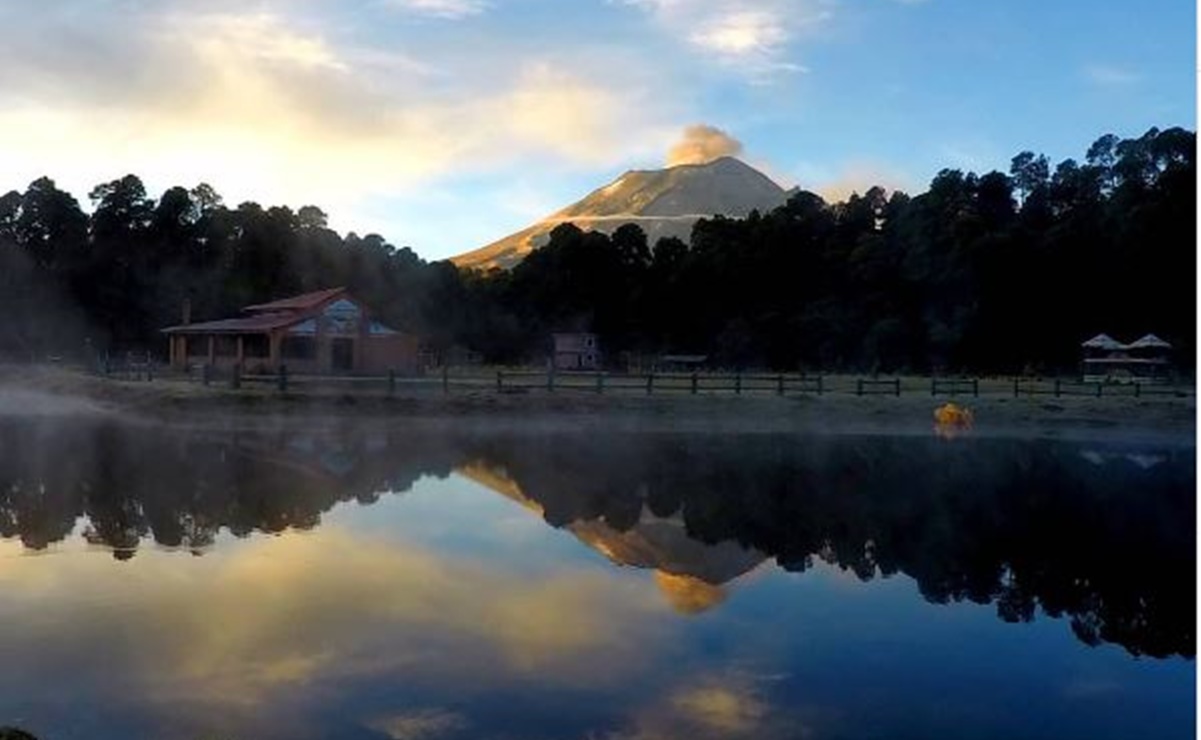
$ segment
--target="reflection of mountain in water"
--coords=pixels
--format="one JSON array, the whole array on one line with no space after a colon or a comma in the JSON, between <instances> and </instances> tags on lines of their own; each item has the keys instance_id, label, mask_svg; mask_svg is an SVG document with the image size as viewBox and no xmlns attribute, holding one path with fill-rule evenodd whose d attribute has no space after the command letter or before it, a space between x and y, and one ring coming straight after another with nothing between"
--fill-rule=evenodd
<instances>
[{"instance_id":1,"label":"reflection of mountain in water","mask_svg":"<svg viewBox=\"0 0 1201 740\"><path fill-rule=\"evenodd\" d=\"M1115 642L1140 655L1194 654L1193 613L1193 449L1148 452L1110 449L1101 465L1081 457L1077 445L1056 442L964 441L954 444L913 438L651 437L496 441L479 448L479 458L504 471L512 486L539 505L548 524L567 528L616 560L720 584L694 550L680 550L662 541L651 558L634 549L618 549L630 537L641 542L657 517L682 522L688 540L722 548L738 542L747 554L766 553L787 570L805 571L817 558L852 572L864 581L901 572L915 579L926 600L938 603L966 601L995 604L999 618L1012 622L1031 621L1039 609L1054 617L1067 616L1076 635L1087 643ZM1136 462L1150 454L1164 461L1149 468ZM592 541L578 533L601 532Z\"/></svg>"},{"instance_id":2,"label":"reflection of mountain in water","mask_svg":"<svg viewBox=\"0 0 1201 740\"><path fill-rule=\"evenodd\" d=\"M177 435L114 426L66 427L60 422L0 423L0 534L39 549L70 534L80 516L86 518L85 537L129 558L145 536L165 546L203 550L222 527L237 535L312 527L339 500L373 501L381 490L405 491L422 474L446 475L456 469L519 502L617 563L656 570L656 582L681 611L700 611L722 601L728 583L769 557L788 570L803 571L820 559L868 580L901 572L913 578L928 601L992 603L1004 621L1030 621L1038 611L1068 619L1077 637L1090 644L1114 642L1139 655L1194 655L1194 450L1133 449L1069 443L895 438L647 435L481 436L434 437L400 433Z\"/></svg>"},{"instance_id":3,"label":"reflection of mountain in water","mask_svg":"<svg viewBox=\"0 0 1201 740\"><path fill-rule=\"evenodd\" d=\"M637 520L621 531L604 519L576 520L565 525L578 539L616 564L655 570L657 584L673 607L684 613L698 613L722 602L727 597L723 585L753 569L766 559L763 554L732 541L704 543L688 535L685 522L679 512L662 518L643 506ZM456 472L505 496L542 515L544 511L538 502L528 497L503 467L492 467L482 461L461 466Z\"/></svg>"}]
</instances>

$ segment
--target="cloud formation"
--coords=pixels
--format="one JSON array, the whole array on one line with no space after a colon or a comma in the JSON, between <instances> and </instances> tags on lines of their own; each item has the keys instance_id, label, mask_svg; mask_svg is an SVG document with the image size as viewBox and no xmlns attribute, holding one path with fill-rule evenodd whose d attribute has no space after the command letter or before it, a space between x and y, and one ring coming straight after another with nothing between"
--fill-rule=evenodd
<instances>
[{"instance_id":1,"label":"cloud formation","mask_svg":"<svg viewBox=\"0 0 1201 740\"><path fill-rule=\"evenodd\" d=\"M421 15L452 20L480 14L488 7L488 3L483 0L389 0L389 5Z\"/></svg>"},{"instance_id":2,"label":"cloud formation","mask_svg":"<svg viewBox=\"0 0 1201 740\"><path fill-rule=\"evenodd\" d=\"M119 23L82 4L0 29L0 58L0 137L8 187L20 187L46 173L77 194L130 171L143 176L151 190L208 181L232 203L247 200L296 206L315 202L333 214L352 212L369 198L399 197L461 172L486 173L516 166L595 168L653 151L663 133L651 77L631 72L635 65L612 65L601 74L590 61L555 56L553 49L517 56L504 65L489 64L486 54L424 54L417 44L388 48L368 43L339 26L302 13L240 12L219 1L209 4L180 0L161 4L134 4ZM406 0L393 6L440 17L460 17L483 9L476 0ZM63 43L33 43L30 38L53 38Z\"/></svg>"},{"instance_id":3,"label":"cloud formation","mask_svg":"<svg viewBox=\"0 0 1201 740\"><path fill-rule=\"evenodd\" d=\"M622 4L638 8L649 14L665 30L720 64L743 73L752 83L766 83L781 73L806 71L805 67L788 60L790 48L799 37L827 21L832 15L830 0L759 0L752 2L745 0L621 0Z\"/></svg>"},{"instance_id":4,"label":"cloud formation","mask_svg":"<svg viewBox=\"0 0 1201 740\"><path fill-rule=\"evenodd\" d=\"M88 696L133 713L152 706L162 720L241 713L286 722L304 697L332 700L358 682L415 675L457 686L498 687L533 676L567 686L602 688L651 660L646 647L660 639L667 612L643 585L610 572L561 566L538 579L466 556L448 555L422 547L361 539L329 525L310 533L247 540L182 565L178 554L142 551L119 580L108 558L64 555L49 578L43 562L19 557L20 543L0 543L0 585L5 589L8 617L23 630L0 640L9 659L27 670L0 678L0 696L19 696L22 686L51 685L67 671ZM461 725L462 717L429 711L363 719L400 739ZM77 657L105 644L120 646L103 663L79 669ZM45 620L35 616L48 610L64 614L89 612L88 620Z\"/></svg>"},{"instance_id":5,"label":"cloud formation","mask_svg":"<svg viewBox=\"0 0 1201 740\"><path fill-rule=\"evenodd\" d=\"M725 156L740 156L743 151L742 143L721 129L706 124L697 124L686 127L679 141L672 145L667 154L666 162L668 166L674 166L688 164L703 164Z\"/></svg>"}]
</instances>

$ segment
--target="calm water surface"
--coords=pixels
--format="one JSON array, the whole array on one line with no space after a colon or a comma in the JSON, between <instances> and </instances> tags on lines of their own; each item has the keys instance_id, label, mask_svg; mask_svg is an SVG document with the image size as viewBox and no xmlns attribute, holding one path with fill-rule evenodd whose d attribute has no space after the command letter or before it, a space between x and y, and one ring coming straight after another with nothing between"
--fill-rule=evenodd
<instances>
[{"instance_id":1,"label":"calm water surface","mask_svg":"<svg viewBox=\"0 0 1201 740\"><path fill-rule=\"evenodd\" d=\"M107 424L8 419L0 427L0 724L19 725L42 738L260 738L668 740L674 738L1184 738L1194 736L1194 445L858 436L429 434L357 429L265 433L185 432Z\"/></svg>"}]
</instances>

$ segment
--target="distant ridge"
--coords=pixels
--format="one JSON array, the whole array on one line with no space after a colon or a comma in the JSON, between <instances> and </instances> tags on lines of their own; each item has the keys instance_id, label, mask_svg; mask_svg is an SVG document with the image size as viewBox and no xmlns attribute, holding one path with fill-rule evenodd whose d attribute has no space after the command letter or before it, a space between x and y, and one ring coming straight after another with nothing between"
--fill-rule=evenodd
<instances>
[{"instance_id":1,"label":"distant ridge","mask_svg":"<svg viewBox=\"0 0 1201 740\"><path fill-rule=\"evenodd\" d=\"M532 251L545 244L551 230L560 223L571 222L583 229L610 233L626 222L638 224L646 233L652 246L659 238L674 236L687 240L696 220L717 215L744 217L754 210L767 211L785 203L789 193L758 170L733 157L723 157L704 164L689 164L656 170L631 170L577 202L558 211L535 224L483 247L452 258L452 262L461 267L487 269L494 267L511 268Z\"/></svg>"}]
</instances>

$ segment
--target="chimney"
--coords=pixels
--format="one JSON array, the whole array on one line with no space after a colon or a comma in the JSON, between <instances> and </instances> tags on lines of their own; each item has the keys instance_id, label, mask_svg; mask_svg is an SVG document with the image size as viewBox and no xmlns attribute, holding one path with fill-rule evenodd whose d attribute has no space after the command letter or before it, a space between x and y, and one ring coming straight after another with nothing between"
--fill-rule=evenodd
<instances>
[{"instance_id":1,"label":"chimney","mask_svg":"<svg viewBox=\"0 0 1201 740\"><path fill-rule=\"evenodd\" d=\"M181 323L185 326L190 325L191 321L191 302L190 298L184 298L181 309Z\"/></svg>"}]
</instances>

